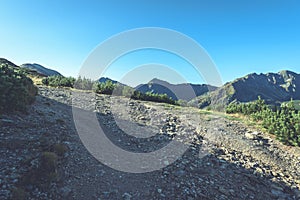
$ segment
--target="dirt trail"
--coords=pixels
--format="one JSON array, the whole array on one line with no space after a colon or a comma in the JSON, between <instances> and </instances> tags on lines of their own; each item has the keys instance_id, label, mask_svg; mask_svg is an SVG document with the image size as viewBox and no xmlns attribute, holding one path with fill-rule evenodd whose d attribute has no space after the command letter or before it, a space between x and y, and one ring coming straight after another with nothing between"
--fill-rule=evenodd
<instances>
[{"instance_id":1,"label":"dirt trail","mask_svg":"<svg viewBox=\"0 0 300 200\"><path fill-rule=\"evenodd\" d=\"M0 129L1 144L0 153L1 158L0 189L0 198L7 198L11 197L12 188L19 187L21 178L32 166L33 161L43 151L49 150L49 144L61 143L67 146L68 150L60 160L57 168L59 177L44 189L33 184L23 188L30 199L296 199L300 199L299 148L283 146L268 135L252 129L237 121L232 121L219 114L201 112L193 108L185 108L149 102L136 101L120 97L101 95L96 96L92 93L74 92L64 89L42 88L36 102L32 107L27 115L18 114L1 116L2 123ZM130 173L113 169L94 158L85 147L79 137L74 122L71 104L82 113L81 117L88 115L95 116L106 136L113 144L128 152L148 154L157 151L175 142L181 147L187 147L186 151L173 162L172 157L177 152L161 154L166 156L157 163L146 163L146 167L164 166L158 170L145 173ZM84 127L90 127L90 121L86 119ZM139 165L132 160L132 166ZM41 147L44 140L46 147ZM14 143L15 148L8 148Z\"/></svg>"}]
</instances>

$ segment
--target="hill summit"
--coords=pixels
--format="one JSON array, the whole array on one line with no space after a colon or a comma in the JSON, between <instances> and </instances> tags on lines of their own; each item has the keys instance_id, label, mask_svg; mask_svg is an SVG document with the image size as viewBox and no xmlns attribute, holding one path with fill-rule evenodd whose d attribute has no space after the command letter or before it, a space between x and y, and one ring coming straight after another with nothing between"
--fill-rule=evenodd
<instances>
[{"instance_id":1,"label":"hill summit","mask_svg":"<svg viewBox=\"0 0 300 200\"><path fill-rule=\"evenodd\" d=\"M50 69L49 69L39 64L33 63L34 64L25 63L27 64L23 64L19 67L24 68L36 71L37 72L42 75L47 76L63 76L58 72L54 70Z\"/></svg>"},{"instance_id":2,"label":"hill summit","mask_svg":"<svg viewBox=\"0 0 300 200\"><path fill-rule=\"evenodd\" d=\"M226 84L216 90L209 93L196 98L191 101L191 103L200 107L205 107L206 105L210 105L213 107L223 107L231 102L235 101L240 102L248 102L256 100L259 96L263 99L270 104L274 104L278 103L292 99L299 100L300 98L300 74L286 70L284 70L277 73L270 73L262 74L252 73L240 78L234 80L234 81L226 83Z\"/></svg>"},{"instance_id":3,"label":"hill summit","mask_svg":"<svg viewBox=\"0 0 300 200\"><path fill-rule=\"evenodd\" d=\"M213 91L217 89L217 87L212 86L204 84L193 84L189 83L173 84L167 82L156 78L154 78L146 84L142 84L138 85L135 89L143 93L150 92L156 93L159 94L166 94L174 100L179 100L179 99L188 101L196 97L204 94L210 91Z\"/></svg>"}]
</instances>

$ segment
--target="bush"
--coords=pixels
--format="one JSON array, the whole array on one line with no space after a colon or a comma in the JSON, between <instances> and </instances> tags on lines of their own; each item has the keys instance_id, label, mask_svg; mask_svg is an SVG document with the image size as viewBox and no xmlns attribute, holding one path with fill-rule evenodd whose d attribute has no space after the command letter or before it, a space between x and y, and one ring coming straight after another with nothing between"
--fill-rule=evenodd
<instances>
[{"instance_id":1,"label":"bush","mask_svg":"<svg viewBox=\"0 0 300 200\"><path fill-rule=\"evenodd\" d=\"M168 96L167 94L158 94L150 92L146 92L145 94L138 91L134 91L133 96L132 94L131 98L139 100L149 101L158 102L162 102L172 104L176 104L176 101L169 97Z\"/></svg>"},{"instance_id":2,"label":"bush","mask_svg":"<svg viewBox=\"0 0 300 200\"><path fill-rule=\"evenodd\" d=\"M51 182L57 179L58 175L57 171L59 158L55 153L51 152L42 152L40 156L36 159L38 159L38 165L33 167L22 176L20 182L21 185L34 185L39 187L40 188L48 188Z\"/></svg>"},{"instance_id":3,"label":"bush","mask_svg":"<svg viewBox=\"0 0 300 200\"><path fill-rule=\"evenodd\" d=\"M86 77L82 78L80 75L77 80L75 82L74 88L84 90L92 90L94 82L95 81L93 81L90 79L84 78Z\"/></svg>"},{"instance_id":4,"label":"bush","mask_svg":"<svg viewBox=\"0 0 300 200\"><path fill-rule=\"evenodd\" d=\"M27 77L21 70L15 69L11 67L6 64L1 64L0 67L0 112L7 112L15 110L20 111L26 111L26 106L34 102L38 89L33 83L31 79Z\"/></svg>"},{"instance_id":5,"label":"bush","mask_svg":"<svg viewBox=\"0 0 300 200\"><path fill-rule=\"evenodd\" d=\"M96 82L95 82L93 86L93 91L96 93L102 94L106 94L111 95L113 92L116 86L116 84L113 84L112 81L109 80L104 83Z\"/></svg>"},{"instance_id":6,"label":"bush","mask_svg":"<svg viewBox=\"0 0 300 200\"><path fill-rule=\"evenodd\" d=\"M176 101L171 98L166 95L168 94L155 94L150 92L144 93L139 92L128 86L126 86L119 84L115 84L111 81L109 80L103 83L97 82L95 82L93 86L93 90L95 93L112 95L111 94L118 96L123 96L138 100L148 101L161 102L172 104L176 104Z\"/></svg>"},{"instance_id":7,"label":"bush","mask_svg":"<svg viewBox=\"0 0 300 200\"><path fill-rule=\"evenodd\" d=\"M56 154L52 152L43 152L40 158L40 166L39 166L41 170L46 172L49 173L55 173L56 171L58 158Z\"/></svg>"},{"instance_id":8,"label":"bush","mask_svg":"<svg viewBox=\"0 0 300 200\"><path fill-rule=\"evenodd\" d=\"M247 103L241 103L233 102L229 104L226 108L226 113L241 113L246 115L250 115L256 113L258 113L269 108L268 107L265 103L266 102L259 97L257 98L259 99L253 102Z\"/></svg>"},{"instance_id":9,"label":"bush","mask_svg":"<svg viewBox=\"0 0 300 200\"><path fill-rule=\"evenodd\" d=\"M57 145L56 143L53 147L53 151L59 156L64 156L64 154L68 151L68 147L66 145L59 143Z\"/></svg>"},{"instance_id":10,"label":"bush","mask_svg":"<svg viewBox=\"0 0 300 200\"><path fill-rule=\"evenodd\" d=\"M261 121L262 126L270 133L274 134L278 140L287 145L300 146L300 112L295 109L294 104L292 100L290 102L281 104L280 108L276 108L273 110L266 105L264 101L259 98L258 100L250 103L232 103L227 106L226 111L228 113L239 113L250 116L254 121Z\"/></svg>"},{"instance_id":11,"label":"bush","mask_svg":"<svg viewBox=\"0 0 300 200\"><path fill-rule=\"evenodd\" d=\"M72 77L55 76L50 76L42 79L42 84L43 84L47 86L56 87L74 87L74 84L76 79Z\"/></svg>"}]
</instances>

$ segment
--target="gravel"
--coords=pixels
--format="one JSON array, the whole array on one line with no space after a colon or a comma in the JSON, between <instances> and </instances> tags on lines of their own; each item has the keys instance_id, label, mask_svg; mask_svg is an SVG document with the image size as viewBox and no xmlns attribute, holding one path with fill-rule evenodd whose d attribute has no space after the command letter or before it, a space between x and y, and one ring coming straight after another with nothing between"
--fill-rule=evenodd
<instances>
[{"instance_id":1,"label":"gravel","mask_svg":"<svg viewBox=\"0 0 300 200\"><path fill-rule=\"evenodd\" d=\"M138 101L122 97L99 95L89 92L72 91L67 89L40 87L39 94L36 101L29 109L28 114L14 113L0 116L0 199L11 199L14 192L20 188L25 191L28 199L168 199L300 199L299 189L300 185L300 152L298 147L288 147L281 144L270 135L245 125L240 122L227 119L224 114L204 112L194 108L180 107L159 103ZM85 112L94 113L106 134L113 144L126 151L137 153L148 153L156 151L175 141L189 145L187 149L174 163L167 158L160 161L166 167L146 173L130 173L113 169L94 158L85 147L78 136L73 119L72 106L79 108ZM38 159L42 152L51 151L54 144L62 144L67 147L67 151L59 160L57 167L57 177L47 184L40 184L24 185L23 178L31 170L39 166Z\"/></svg>"}]
</instances>

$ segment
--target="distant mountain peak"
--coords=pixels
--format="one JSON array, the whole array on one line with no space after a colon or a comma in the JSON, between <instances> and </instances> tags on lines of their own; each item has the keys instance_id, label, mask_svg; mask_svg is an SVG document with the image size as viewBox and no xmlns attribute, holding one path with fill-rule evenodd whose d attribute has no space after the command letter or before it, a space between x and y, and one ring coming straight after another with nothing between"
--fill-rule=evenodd
<instances>
[{"instance_id":1,"label":"distant mountain peak","mask_svg":"<svg viewBox=\"0 0 300 200\"><path fill-rule=\"evenodd\" d=\"M154 78L146 84L141 84L134 88L142 93L151 92L159 94L166 94L174 100L179 100L179 99L188 101L195 97L203 94L209 91L214 90L217 88L215 87L204 84L193 84L189 83L173 84L163 80L156 78Z\"/></svg>"},{"instance_id":2,"label":"distant mountain peak","mask_svg":"<svg viewBox=\"0 0 300 200\"><path fill-rule=\"evenodd\" d=\"M7 64L13 67L17 68L18 66L10 61L4 58L0 58L0 64Z\"/></svg>"},{"instance_id":3,"label":"distant mountain peak","mask_svg":"<svg viewBox=\"0 0 300 200\"><path fill-rule=\"evenodd\" d=\"M46 76L55 76L53 75L59 76L63 76L58 72L56 71L45 67L39 64L35 63L31 64L30 63L26 63L24 64L23 64L19 67L26 68L32 70L34 70L40 74Z\"/></svg>"},{"instance_id":4,"label":"distant mountain peak","mask_svg":"<svg viewBox=\"0 0 300 200\"><path fill-rule=\"evenodd\" d=\"M101 83L105 83L106 81L110 81L115 84L119 82L118 81L110 79L111 78L105 77L101 77L98 81Z\"/></svg>"},{"instance_id":5,"label":"distant mountain peak","mask_svg":"<svg viewBox=\"0 0 300 200\"><path fill-rule=\"evenodd\" d=\"M154 78L147 83L149 84L156 84L165 86L170 85L170 83L166 81L156 78Z\"/></svg>"},{"instance_id":6,"label":"distant mountain peak","mask_svg":"<svg viewBox=\"0 0 300 200\"><path fill-rule=\"evenodd\" d=\"M292 98L296 100L300 100L300 74L287 70L283 70L277 73L265 73L267 74L259 73L261 74L252 73L227 83L215 91L211 92L205 96L201 96L191 101L192 103L196 103L200 107L203 102L214 107L223 107L227 104L233 101L242 102L249 102L257 99L259 96L267 102L272 104L276 103L290 100Z\"/></svg>"},{"instance_id":7,"label":"distant mountain peak","mask_svg":"<svg viewBox=\"0 0 300 200\"><path fill-rule=\"evenodd\" d=\"M288 78L297 76L297 73L287 70L282 70L279 72L277 73L280 74L283 78L287 79Z\"/></svg>"}]
</instances>

